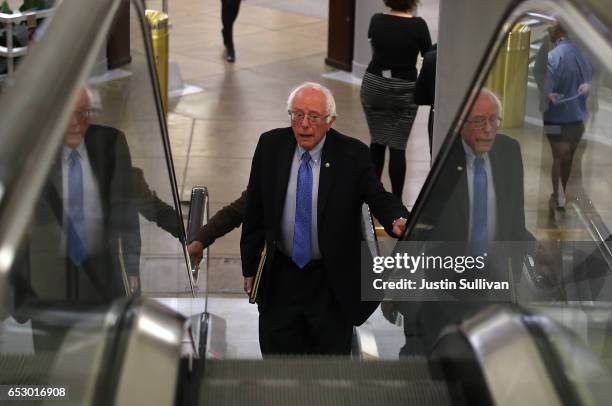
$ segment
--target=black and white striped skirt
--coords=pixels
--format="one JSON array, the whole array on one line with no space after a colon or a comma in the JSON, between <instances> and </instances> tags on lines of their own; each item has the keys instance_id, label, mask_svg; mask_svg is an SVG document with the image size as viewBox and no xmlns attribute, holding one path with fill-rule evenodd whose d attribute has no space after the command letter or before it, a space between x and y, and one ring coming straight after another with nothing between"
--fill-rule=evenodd
<instances>
[{"instance_id":1,"label":"black and white striped skirt","mask_svg":"<svg viewBox=\"0 0 612 406\"><path fill-rule=\"evenodd\" d=\"M361 94L361 100L373 142L379 144L388 146L394 149L405 150L417 111L418 107L414 102L414 87L416 83L396 78L386 78L366 72L362 81Z\"/></svg>"}]
</instances>

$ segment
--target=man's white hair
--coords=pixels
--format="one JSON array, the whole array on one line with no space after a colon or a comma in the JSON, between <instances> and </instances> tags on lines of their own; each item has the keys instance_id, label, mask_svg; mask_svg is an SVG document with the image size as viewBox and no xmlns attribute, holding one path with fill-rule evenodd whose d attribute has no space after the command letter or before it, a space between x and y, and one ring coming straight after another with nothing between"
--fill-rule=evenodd
<instances>
[{"instance_id":1,"label":"man's white hair","mask_svg":"<svg viewBox=\"0 0 612 406\"><path fill-rule=\"evenodd\" d=\"M480 92L486 95L492 99L496 105L497 111L497 116L502 117L503 112L502 108L502 104L500 98L493 92L489 89L485 87L483 87Z\"/></svg>"},{"instance_id":2,"label":"man's white hair","mask_svg":"<svg viewBox=\"0 0 612 406\"><path fill-rule=\"evenodd\" d=\"M292 90L288 97L287 102L287 110L292 111L294 99L297 94L302 90L307 89L315 89L321 91L325 95L326 101L326 113L328 116L326 120L329 123L333 117L337 117L336 110L336 104L332 93L329 89L322 85L314 82L304 82Z\"/></svg>"}]
</instances>

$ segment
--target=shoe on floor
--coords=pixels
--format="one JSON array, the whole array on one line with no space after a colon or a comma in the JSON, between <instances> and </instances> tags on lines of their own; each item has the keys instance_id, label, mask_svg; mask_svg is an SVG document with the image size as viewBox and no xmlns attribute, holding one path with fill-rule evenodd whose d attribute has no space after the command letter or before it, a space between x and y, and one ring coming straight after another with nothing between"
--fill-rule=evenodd
<instances>
[{"instance_id":1,"label":"shoe on floor","mask_svg":"<svg viewBox=\"0 0 612 406\"><path fill-rule=\"evenodd\" d=\"M556 193L552 193L549 199L549 208L552 210L565 210L565 195L563 194L559 195Z\"/></svg>"}]
</instances>

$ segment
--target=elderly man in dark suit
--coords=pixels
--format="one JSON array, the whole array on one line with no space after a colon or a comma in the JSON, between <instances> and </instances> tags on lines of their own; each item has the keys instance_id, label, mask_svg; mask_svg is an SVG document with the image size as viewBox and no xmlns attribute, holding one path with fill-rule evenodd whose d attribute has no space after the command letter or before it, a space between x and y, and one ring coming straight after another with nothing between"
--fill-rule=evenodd
<instances>
[{"instance_id":1,"label":"elderly man in dark suit","mask_svg":"<svg viewBox=\"0 0 612 406\"><path fill-rule=\"evenodd\" d=\"M90 124L92 93L85 88L79 96L57 160L51 170L48 183L37 205L29 238L30 280L33 291L38 298L48 300L64 300L94 303L107 303L114 298L136 293L139 287L139 271L140 237L138 213L132 197L132 170L130 153L123 133L113 128Z\"/></svg>"},{"instance_id":2,"label":"elderly man in dark suit","mask_svg":"<svg viewBox=\"0 0 612 406\"><path fill-rule=\"evenodd\" d=\"M507 276L508 257L513 256L513 267L521 266L526 245L506 244L502 260L496 246L496 255L489 252L491 241L519 242L533 241L534 237L528 232L525 225L523 171L522 155L519 142L505 135L496 133L501 121L502 107L499 98L486 88L480 91L460 131L460 137L456 137L446 158L412 232L408 239L412 241L436 241L450 243L434 244L432 255L453 256L470 254L479 255L488 252L486 276ZM486 306L483 301L498 300L495 292L478 291L473 292L447 291L458 301L401 302L393 302L405 318L404 329L407 339L400 356L422 352L424 343L426 349L431 347L443 327L456 322ZM386 316L391 315L391 308L384 308ZM445 274L441 278L449 276Z\"/></svg>"},{"instance_id":3,"label":"elderly man in dark suit","mask_svg":"<svg viewBox=\"0 0 612 406\"><path fill-rule=\"evenodd\" d=\"M247 192L247 204L241 241L241 251L246 293L250 293L264 244L267 251L266 265L259 288L259 338L262 354L350 354L353 325L362 324L377 306L377 302L361 302L360 297L360 224L361 206L365 201L389 233L399 236L403 233L408 212L397 198L385 191L376 176L367 146L332 129L336 117L334 100L330 91L317 83L304 83L289 95L288 104L291 127L272 130L262 135L255 151Z\"/></svg>"},{"instance_id":4,"label":"elderly man in dark suit","mask_svg":"<svg viewBox=\"0 0 612 406\"><path fill-rule=\"evenodd\" d=\"M470 112L461 129L461 137L457 137L454 142L431 194L431 204L424 210L423 219L430 222L434 229L428 232L428 239L438 239L442 241L472 241L476 240L521 241L532 239L525 227L523 171L522 156L519 143L515 140L497 132L499 126L502 106L496 95L487 89L482 89L478 95Z\"/></svg>"}]
</instances>

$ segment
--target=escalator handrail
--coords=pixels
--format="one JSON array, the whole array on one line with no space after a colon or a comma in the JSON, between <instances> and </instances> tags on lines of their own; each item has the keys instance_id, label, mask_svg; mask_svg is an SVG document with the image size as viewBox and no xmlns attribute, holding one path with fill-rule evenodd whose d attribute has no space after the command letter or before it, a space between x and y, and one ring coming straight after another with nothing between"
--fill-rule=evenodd
<instances>
[{"instance_id":1,"label":"escalator handrail","mask_svg":"<svg viewBox=\"0 0 612 406\"><path fill-rule=\"evenodd\" d=\"M174 204L177 214L177 221L183 247L183 254L185 261L185 267L192 297L196 297L196 288L192 273L188 254L186 246L186 233L183 218L182 209L172 152L165 112L162 100L160 81L154 60L154 55L149 22L145 17L144 1L132 0L130 2L133 8L137 11L135 17L139 19L146 59L151 81L161 138L164 152L165 160L171 186L171 191Z\"/></svg>"},{"instance_id":2,"label":"escalator handrail","mask_svg":"<svg viewBox=\"0 0 612 406\"><path fill-rule=\"evenodd\" d=\"M123 316L125 320L119 333L122 337L116 343L113 349L116 355L115 359L110 370L110 375L116 380L109 385L113 392L113 404L119 405L138 404L173 405L178 382L181 345L185 340L190 341L191 337L185 332L185 317L154 300L140 297L133 300L127 309L128 314Z\"/></svg>"},{"instance_id":3,"label":"escalator handrail","mask_svg":"<svg viewBox=\"0 0 612 406\"><path fill-rule=\"evenodd\" d=\"M378 244L377 236L370 209L368 205L364 203L362 207L361 225L362 237L368 246L369 249L372 256L380 256L380 250Z\"/></svg>"},{"instance_id":4,"label":"escalator handrail","mask_svg":"<svg viewBox=\"0 0 612 406\"><path fill-rule=\"evenodd\" d=\"M460 329L470 344L479 364L494 404L541 404L561 406L565 402L560 397L538 346L520 316L517 310L502 306L494 306L461 323ZM514 379L509 380L514 386L512 390L508 390L508 371L513 371ZM529 368L523 367L529 364Z\"/></svg>"},{"instance_id":5,"label":"escalator handrail","mask_svg":"<svg viewBox=\"0 0 612 406\"><path fill-rule=\"evenodd\" d=\"M608 272L612 272L612 250L609 244L610 231L599 215L591 200L586 195L582 195L570 204L589 233L593 241L595 241L597 247L602 257L608 266Z\"/></svg>"},{"instance_id":6,"label":"escalator handrail","mask_svg":"<svg viewBox=\"0 0 612 406\"><path fill-rule=\"evenodd\" d=\"M198 232L202 226L208 223L209 217L209 200L208 189L202 186L192 188L189 213L188 216L186 242L189 243L193 241L197 236ZM195 283L197 284L200 276L201 270L204 269L204 278L207 274L208 264L208 246L204 251L203 257L199 265L190 260L191 266L191 272Z\"/></svg>"}]
</instances>

